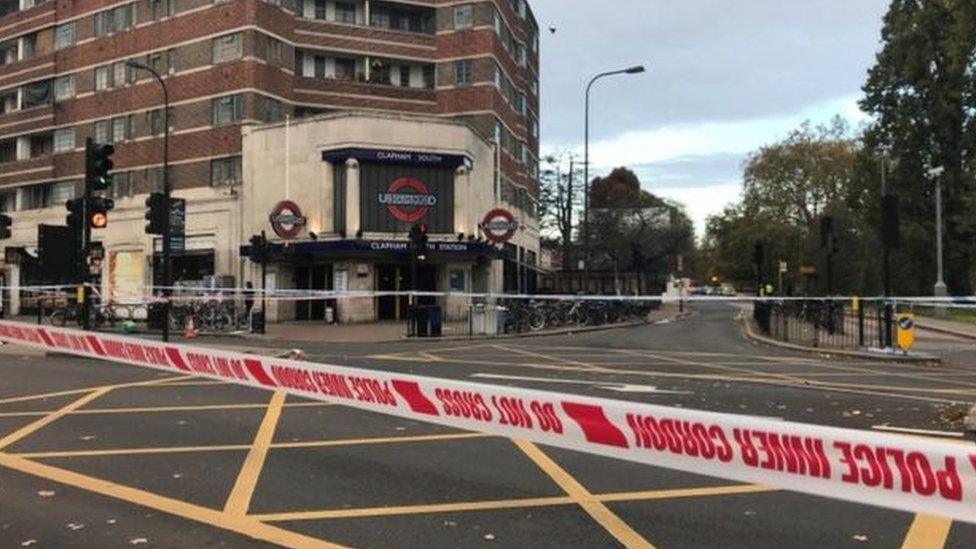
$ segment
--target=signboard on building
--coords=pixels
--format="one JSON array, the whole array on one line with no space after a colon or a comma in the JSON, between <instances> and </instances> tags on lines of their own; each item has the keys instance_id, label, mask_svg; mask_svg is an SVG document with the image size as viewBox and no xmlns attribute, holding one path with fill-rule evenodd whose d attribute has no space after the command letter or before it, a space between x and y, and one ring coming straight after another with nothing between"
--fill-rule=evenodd
<instances>
[{"instance_id":1,"label":"signboard on building","mask_svg":"<svg viewBox=\"0 0 976 549\"><path fill-rule=\"evenodd\" d=\"M294 202L289 200L285 200L278 203L273 209L269 216L269 221L274 232L277 236L285 240L292 240L298 237L307 222L307 218L303 214L301 208Z\"/></svg>"},{"instance_id":2,"label":"signboard on building","mask_svg":"<svg viewBox=\"0 0 976 549\"><path fill-rule=\"evenodd\" d=\"M496 243L503 243L510 240L521 226L512 213L507 210L500 208L495 208L487 213L479 227L484 233L486 238L490 241Z\"/></svg>"},{"instance_id":3,"label":"signboard on building","mask_svg":"<svg viewBox=\"0 0 976 549\"><path fill-rule=\"evenodd\" d=\"M170 204L170 250L177 253L185 251L186 247L186 238L185 234L186 222L186 203L185 199L173 198Z\"/></svg>"},{"instance_id":4,"label":"signboard on building","mask_svg":"<svg viewBox=\"0 0 976 549\"><path fill-rule=\"evenodd\" d=\"M412 225L421 221L427 223L431 233L454 233L454 169L442 167L426 167L368 163L360 165L360 205L362 229L369 232L407 233Z\"/></svg>"},{"instance_id":5,"label":"signboard on building","mask_svg":"<svg viewBox=\"0 0 976 549\"><path fill-rule=\"evenodd\" d=\"M143 299L144 272L146 264L145 254L141 251L110 251L108 257L108 278L111 301L117 303L141 303Z\"/></svg>"}]
</instances>

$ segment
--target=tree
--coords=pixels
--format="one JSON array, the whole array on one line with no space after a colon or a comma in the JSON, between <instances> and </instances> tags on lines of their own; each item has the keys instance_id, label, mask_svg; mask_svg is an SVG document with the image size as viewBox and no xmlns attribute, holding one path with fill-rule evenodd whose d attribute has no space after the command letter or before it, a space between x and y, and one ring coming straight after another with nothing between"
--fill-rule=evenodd
<instances>
[{"instance_id":1,"label":"tree","mask_svg":"<svg viewBox=\"0 0 976 549\"><path fill-rule=\"evenodd\" d=\"M970 293L974 287L976 222L972 213L976 207L976 187L974 159L976 155L976 4L970 0L893 0L885 17L881 36L883 44L863 89L865 96L860 103L861 108L876 118L865 137L867 146L877 158L884 154L894 161L889 190L899 196L902 205L903 245L896 262L911 265L899 278L902 291L929 293L934 279L934 208L932 196L933 182L926 172L939 165L945 169L942 180L945 220L946 276L950 291Z\"/></svg>"},{"instance_id":2,"label":"tree","mask_svg":"<svg viewBox=\"0 0 976 549\"><path fill-rule=\"evenodd\" d=\"M646 281L654 280L658 288L662 286L667 275L676 271L679 255L690 260L695 256L695 248L693 224L680 204L668 201L642 189L636 174L627 168L616 168L608 176L594 179L590 189L591 197L590 226L591 240L590 269L639 272Z\"/></svg>"},{"instance_id":3,"label":"tree","mask_svg":"<svg viewBox=\"0 0 976 549\"><path fill-rule=\"evenodd\" d=\"M571 153L560 151L543 158L543 166L540 172L540 223L543 234L544 242L561 252L564 266L573 265L573 234L578 212L582 205L581 178L581 167Z\"/></svg>"}]
</instances>

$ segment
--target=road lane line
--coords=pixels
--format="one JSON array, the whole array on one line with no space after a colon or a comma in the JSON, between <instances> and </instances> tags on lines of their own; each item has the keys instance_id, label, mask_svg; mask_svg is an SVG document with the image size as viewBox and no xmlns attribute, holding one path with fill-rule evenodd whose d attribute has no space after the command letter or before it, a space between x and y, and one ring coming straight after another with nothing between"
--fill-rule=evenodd
<instances>
[{"instance_id":1,"label":"road lane line","mask_svg":"<svg viewBox=\"0 0 976 549\"><path fill-rule=\"evenodd\" d=\"M282 391L275 391L267 407L267 412L259 427L251 448L243 464L238 477L224 508L224 512L237 516L242 516L246 514L273 438L274 432L281 414L287 394Z\"/></svg>"},{"instance_id":2,"label":"road lane line","mask_svg":"<svg viewBox=\"0 0 976 549\"><path fill-rule=\"evenodd\" d=\"M69 415L128 414L133 413L149 413L195 411L209 411L259 409L267 408L267 403L243 403L240 404L204 405L145 407L125 408L88 408L72 411ZM337 406L333 403L321 402L296 402L284 404L284 408L304 408ZM0 418L7 417L19 417L42 416L54 411L24 411L22 412L0 412Z\"/></svg>"},{"instance_id":3,"label":"road lane line","mask_svg":"<svg viewBox=\"0 0 976 549\"><path fill-rule=\"evenodd\" d=\"M603 503L597 500L588 490L533 443L527 441L513 440L514 444L518 447L563 490L595 520L625 547L652 549L652 545L631 527L616 515Z\"/></svg>"},{"instance_id":4,"label":"road lane line","mask_svg":"<svg viewBox=\"0 0 976 549\"><path fill-rule=\"evenodd\" d=\"M902 549L940 549L945 546L952 523L950 519L918 513L916 514L902 545Z\"/></svg>"},{"instance_id":5,"label":"road lane line","mask_svg":"<svg viewBox=\"0 0 976 549\"><path fill-rule=\"evenodd\" d=\"M0 404L4 404L22 402L80 394L89 392L106 387L119 388L164 383L171 380L188 379L194 376L180 375L182 376L172 376L141 382L136 382L113 385L102 385L62 391L5 398L0 400Z\"/></svg>"},{"instance_id":6,"label":"road lane line","mask_svg":"<svg viewBox=\"0 0 976 549\"><path fill-rule=\"evenodd\" d=\"M587 370L593 370L597 368L594 365L590 363L545 354L536 352L519 349L519 348L494 344L490 346L500 350L537 358L541 358L561 364L574 364Z\"/></svg>"},{"instance_id":7,"label":"road lane line","mask_svg":"<svg viewBox=\"0 0 976 549\"><path fill-rule=\"evenodd\" d=\"M256 514L250 516L255 519L267 522L341 519L444 513L499 510L578 504L576 500L569 496L540 497L434 504L424 504L344 509L333 509ZM688 498L743 494L763 493L778 490L767 486L747 485L716 486L715 487L654 490L600 494L591 496L596 500L602 502L631 502L653 500Z\"/></svg>"},{"instance_id":8,"label":"road lane line","mask_svg":"<svg viewBox=\"0 0 976 549\"><path fill-rule=\"evenodd\" d=\"M103 387L90 392L86 395L51 413L9 434L0 439L0 450L1 450L27 437L51 423L59 419L72 411L93 401L110 391L113 387Z\"/></svg>"},{"instance_id":9,"label":"road lane line","mask_svg":"<svg viewBox=\"0 0 976 549\"><path fill-rule=\"evenodd\" d=\"M29 460L0 452L0 466L76 488L215 527L248 536L255 539L296 549L315 548L337 548L341 546L260 522L245 516L235 516L209 508L170 498L149 492Z\"/></svg>"},{"instance_id":10,"label":"road lane line","mask_svg":"<svg viewBox=\"0 0 976 549\"><path fill-rule=\"evenodd\" d=\"M92 457L145 454L162 454L234 451L246 451L251 449L252 445L245 444L225 445L169 447L120 448L95 450L27 452L10 454L32 459L55 458ZM411 443L468 439L489 438L493 436L479 433L459 433L455 434L423 435L356 439L348 439L271 443L270 449L285 449L333 447L380 444Z\"/></svg>"}]
</instances>

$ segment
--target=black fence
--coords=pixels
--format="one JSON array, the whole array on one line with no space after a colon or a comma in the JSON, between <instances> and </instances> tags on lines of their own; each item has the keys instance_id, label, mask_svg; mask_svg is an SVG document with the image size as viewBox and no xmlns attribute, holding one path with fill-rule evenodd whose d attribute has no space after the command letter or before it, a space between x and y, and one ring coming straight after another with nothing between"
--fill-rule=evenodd
<instances>
[{"instance_id":1,"label":"black fence","mask_svg":"<svg viewBox=\"0 0 976 549\"><path fill-rule=\"evenodd\" d=\"M872 347L883 348L889 346L894 328L891 313L886 314L884 303L867 303L861 302L856 305L849 301L818 299L763 301L754 303L754 318L762 333L779 340L806 346L836 349L862 349Z\"/></svg>"}]
</instances>

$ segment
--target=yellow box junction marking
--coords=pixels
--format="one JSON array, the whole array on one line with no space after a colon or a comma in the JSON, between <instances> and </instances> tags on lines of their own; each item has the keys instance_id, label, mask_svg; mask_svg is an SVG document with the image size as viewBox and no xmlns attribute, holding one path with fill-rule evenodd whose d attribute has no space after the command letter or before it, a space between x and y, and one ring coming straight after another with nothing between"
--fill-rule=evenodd
<instances>
[{"instance_id":1,"label":"yellow box junction marking","mask_svg":"<svg viewBox=\"0 0 976 549\"><path fill-rule=\"evenodd\" d=\"M246 458L233 488L224 508L225 512L235 515L242 516L246 514L273 438L274 434L287 394L281 391L275 391L267 407L267 411L258 430L251 448Z\"/></svg>"}]
</instances>

